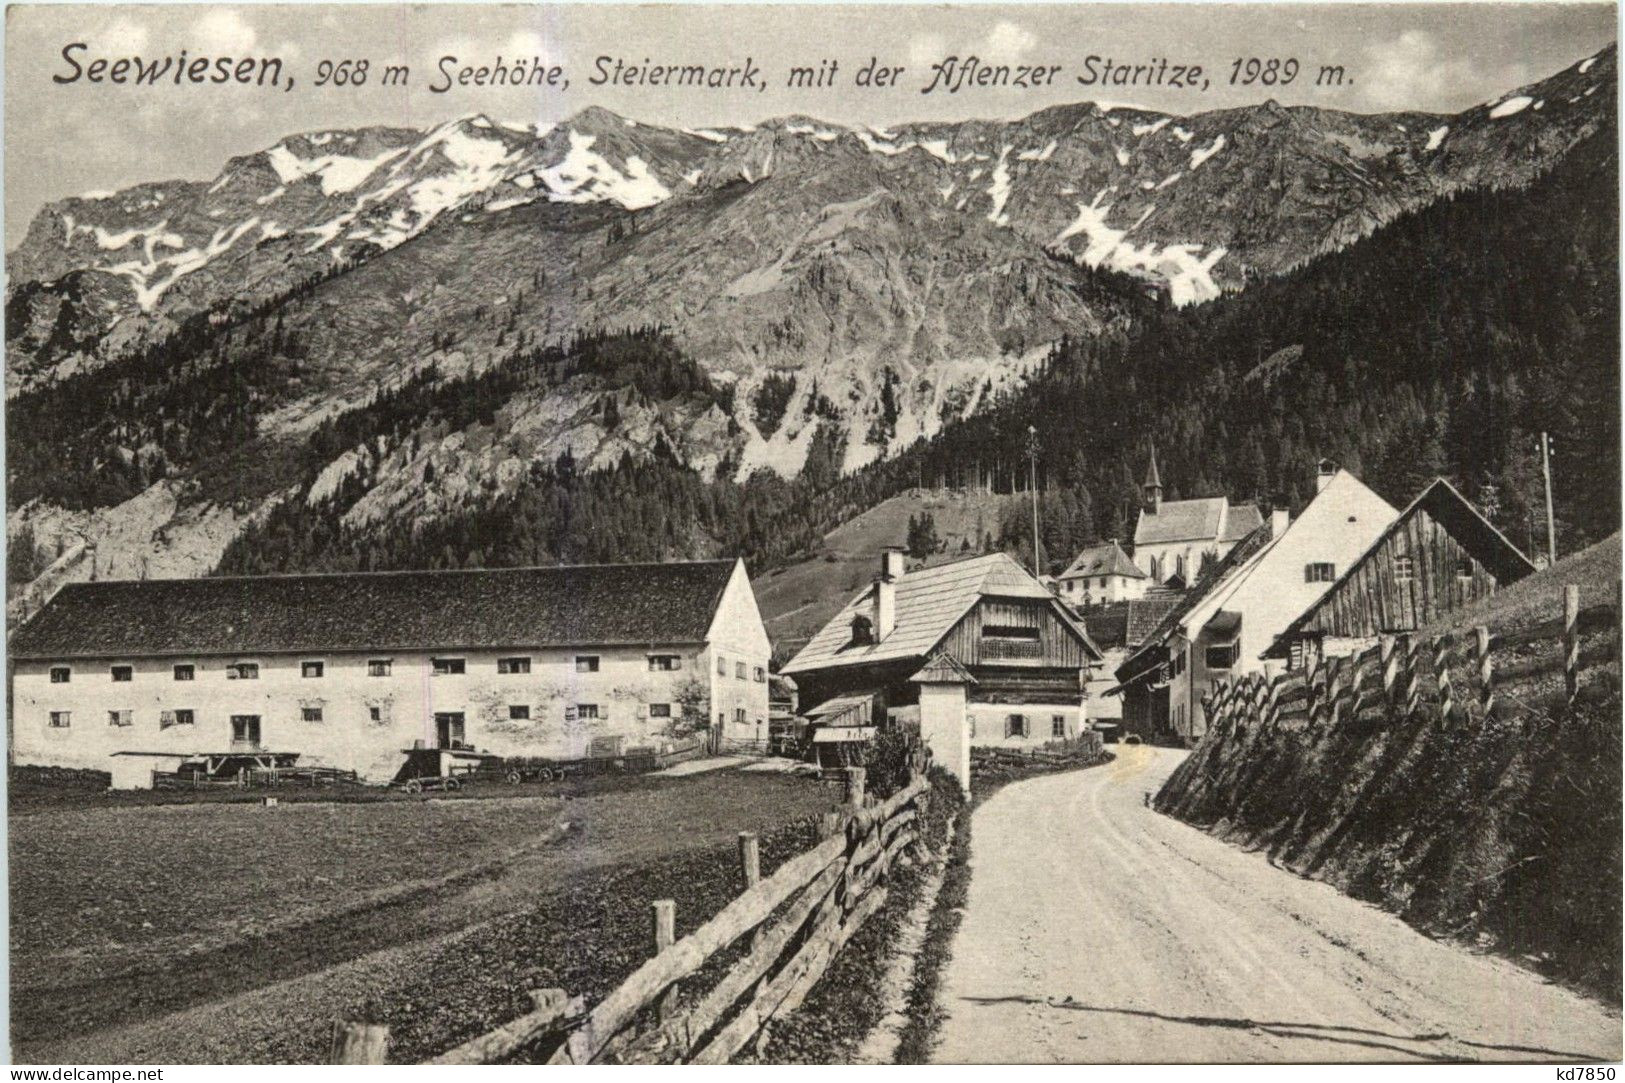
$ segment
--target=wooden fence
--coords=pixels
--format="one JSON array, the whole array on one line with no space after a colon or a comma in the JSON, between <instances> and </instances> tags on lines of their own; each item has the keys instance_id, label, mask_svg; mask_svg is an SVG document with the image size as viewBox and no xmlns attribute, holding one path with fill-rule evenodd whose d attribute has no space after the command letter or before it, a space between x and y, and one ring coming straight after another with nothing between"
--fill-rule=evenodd
<instances>
[{"instance_id":1,"label":"wooden fence","mask_svg":"<svg viewBox=\"0 0 1625 1083\"><path fill-rule=\"evenodd\" d=\"M680 940L674 937L675 905L668 899L651 903L652 957L593 1007L556 989L532 991L535 1010L428 1061L435 1064L480 1064L498 1061L539 1043L557 1044L550 1063L725 1063L752 1040L765 1044L769 1024L798 1008L842 947L886 900L891 867L911 849L921 858L927 851L919 829L931 795L922 762L917 761L908 785L882 802L866 797L864 768L847 768L844 800L821 821L818 845L786 861L766 879L760 876L757 835L739 834L742 892L707 922ZM335 1063L382 1063L387 1046L387 1028L343 1021L335 1024L330 1060ZM738 943L745 951L714 986L685 997L681 984Z\"/></svg>"},{"instance_id":2,"label":"wooden fence","mask_svg":"<svg viewBox=\"0 0 1625 1083\"><path fill-rule=\"evenodd\" d=\"M1544 712L1572 707L1580 697L1582 671L1599 663L1618 660L1619 607L1603 604L1580 610L1578 586L1566 586L1563 616L1527 628L1497 634L1480 625L1469 633L1381 636L1376 644L1357 654L1320 660L1312 670L1293 670L1268 680L1261 673L1219 686L1202 698L1210 734L1243 737L1251 724L1268 730L1282 724L1374 725L1383 719L1429 711L1446 724L1517 710L1529 724ZM1553 683L1553 691L1527 699L1502 695L1511 685Z\"/></svg>"}]
</instances>

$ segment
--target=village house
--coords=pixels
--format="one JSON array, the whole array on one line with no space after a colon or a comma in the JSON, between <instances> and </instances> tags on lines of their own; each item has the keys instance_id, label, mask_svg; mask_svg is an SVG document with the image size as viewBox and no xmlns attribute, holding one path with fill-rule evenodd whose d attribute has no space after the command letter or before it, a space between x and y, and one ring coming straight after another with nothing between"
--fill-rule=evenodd
<instances>
[{"instance_id":1,"label":"village house","mask_svg":"<svg viewBox=\"0 0 1625 1083\"><path fill-rule=\"evenodd\" d=\"M1149 585L1162 585L1176 578L1181 586L1197 582L1205 564L1219 560L1260 525L1261 516L1257 507L1251 504L1232 505L1224 496L1165 502L1154 448L1142 488L1142 506L1134 535L1134 562L1149 578Z\"/></svg>"},{"instance_id":2,"label":"village house","mask_svg":"<svg viewBox=\"0 0 1625 1083\"><path fill-rule=\"evenodd\" d=\"M1149 575L1134 563L1113 537L1108 543L1084 549L1056 579L1056 592L1067 604L1079 609L1112 604L1143 596L1149 581Z\"/></svg>"},{"instance_id":3,"label":"village house","mask_svg":"<svg viewBox=\"0 0 1625 1083\"><path fill-rule=\"evenodd\" d=\"M782 670L797 682L804 715L816 715L824 704L839 699L844 726L851 728L910 718L938 684L959 684L964 690L970 744L977 746L1032 746L1077 735L1085 726L1085 690L1090 667L1101 655L1071 612L1008 554L998 553L905 572L903 553L892 550L883 556L880 576L830 620Z\"/></svg>"},{"instance_id":4,"label":"village house","mask_svg":"<svg viewBox=\"0 0 1625 1083\"><path fill-rule=\"evenodd\" d=\"M1279 510L1225 555L1181 600L1118 669L1118 693L1124 695L1124 724L1146 728L1183 743L1194 743L1207 731L1201 697L1216 684L1268 668L1261 655L1303 610L1323 596L1337 579L1395 520L1399 512L1351 474L1322 459L1317 468L1317 492L1294 521Z\"/></svg>"},{"instance_id":5,"label":"village house","mask_svg":"<svg viewBox=\"0 0 1625 1083\"><path fill-rule=\"evenodd\" d=\"M578 757L601 737L638 747L693 730L715 741L767 739L769 642L742 560L486 570L365 573L75 583L64 587L13 637L11 742L14 763L107 769L114 754L298 753L299 763L357 770L364 777L389 779L411 747L471 748L504 755Z\"/></svg>"},{"instance_id":6,"label":"village house","mask_svg":"<svg viewBox=\"0 0 1625 1083\"><path fill-rule=\"evenodd\" d=\"M1457 611L1534 572L1535 566L1447 481L1440 478L1419 495L1340 576L1328 591L1293 620L1263 653L1264 658L1284 661L1289 669L1312 667L1318 659L1352 654L1368 648L1380 635L1412 632L1443 615Z\"/></svg>"}]
</instances>

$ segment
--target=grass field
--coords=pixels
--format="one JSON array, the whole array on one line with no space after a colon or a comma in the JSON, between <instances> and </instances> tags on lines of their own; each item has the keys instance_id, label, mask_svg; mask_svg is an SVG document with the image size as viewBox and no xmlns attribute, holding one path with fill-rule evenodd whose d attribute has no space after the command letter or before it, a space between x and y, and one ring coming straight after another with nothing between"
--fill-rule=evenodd
<instances>
[{"instance_id":1,"label":"grass field","mask_svg":"<svg viewBox=\"0 0 1625 1083\"><path fill-rule=\"evenodd\" d=\"M1562 559L1554 566L1529 576L1477 604L1445 617L1422 631L1427 634L1484 625L1498 632L1517 630L1562 618L1564 585L1573 584L1580 586L1580 602L1582 609L1601 604L1617 604L1621 572L1621 537L1616 534L1596 544Z\"/></svg>"},{"instance_id":2,"label":"grass field","mask_svg":"<svg viewBox=\"0 0 1625 1083\"><path fill-rule=\"evenodd\" d=\"M255 1012L245 1025L231 1005L276 999L281 989L324 987L330 970L349 992L349 1010L402 1021L404 1041L425 1054L488 1016L501 1017L524 992L495 980L517 970L585 994L601 974L625 973L646 953L648 900L687 896L678 929L698 924L734 890L728 856L741 829L763 833L765 867L799 846L832 795L817 782L777 775L725 771L680 778L627 780L608 790L527 787L487 800L300 803L271 808L229 803L99 808L43 807L11 818L13 1044L20 1060L207 1060L236 1047L229 1059L307 1059L317 1052L296 1011ZM428 970L462 975L459 983L421 982L387 961L424 953ZM632 881L664 892L607 919L603 913ZM493 944L507 945L485 991L467 959ZM187 1044L211 1036L222 1051L187 1054ZM323 1004L314 991L297 1003ZM165 1017L186 1012L184 1027Z\"/></svg>"}]
</instances>

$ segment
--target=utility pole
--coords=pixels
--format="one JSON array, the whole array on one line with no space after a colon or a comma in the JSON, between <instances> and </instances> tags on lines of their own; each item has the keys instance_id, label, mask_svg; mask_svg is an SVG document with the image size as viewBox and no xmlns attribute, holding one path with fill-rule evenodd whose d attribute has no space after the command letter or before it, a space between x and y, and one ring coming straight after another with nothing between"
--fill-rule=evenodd
<instances>
[{"instance_id":1,"label":"utility pole","mask_svg":"<svg viewBox=\"0 0 1625 1083\"><path fill-rule=\"evenodd\" d=\"M1544 478L1548 566L1556 565L1556 554L1554 512L1550 463L1550 440L1547 431L1542 431L1540 438L1543 474Z\"/></svg>"},{"instance_id":2,"label":"utility pole","mask_svg":"<svg viewBox=\"0 0 1625 1083\"><path fill-rule=\"evenodd\" d=\"M1029 485L1031 496L1032 519L1033 561L1033 576L1038 579L1042 575L1040 553L1038 495L1036 483L1036 461L1038 453L1038 444L1035 427L1030 425L1028 432L1027 450L1030 470Z\"/></svg>"}]
</instances>

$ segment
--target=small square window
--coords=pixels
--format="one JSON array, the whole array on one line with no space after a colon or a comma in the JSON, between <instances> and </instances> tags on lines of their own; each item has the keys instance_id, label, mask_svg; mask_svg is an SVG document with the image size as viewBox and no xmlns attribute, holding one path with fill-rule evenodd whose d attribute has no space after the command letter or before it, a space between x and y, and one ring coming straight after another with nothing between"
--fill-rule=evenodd
<instances>
[{"instance_id":1,"label":"small square window","mask_svg":"<svg viewBox=\"0 0 1625 1083\"><path fill-rule=\"evenodd\" d=\"M1008 716L1006 730L1006 735L1012 737L1028 737L1027 719L1024 715L1013 714Z\"/></svg>"},{"instance_id":2,"label":"small square window","mask_svg":"<svg viewBox=\"0 0 1625 1083\"><path fill-rule=\"evenodd\" d=\"M1052 715L1052 737L1057 738L1064 738L1066 735L1066 720L1064 715Z\"/></svg>"},{"instance_id":3,"label":"small square window","mask_svg":"<svg viewBox=\"0 0 1625 1083\"><path fill-rule=\"evenodd\" d=\"M466 670L465 659L461 658L434 658L431 660L432 666L432 671L435 676L458 675L464 674Z\"/></svg>"},{"instance_id":4,"label":"small square window","mask_svg":"<svg viewBox=\"0 0 1625 1083\"><path fill-rule=\"evenodd\" d=\"M191 681L195 679L195 666L192 664L177 664L173 666L173 679L176 681Z\"/></svg>"},{"instance_id":5,"label":"small square window","mask_svg":"<svg viewBox=\"0 0 1625 1083\"><path fill-rule=\"evenodd\" d=\"M1458 578L1469 580L1473 578L1474 569L1472 559L1464 557L1458 560L1457 567L1457 574Z\"/></svg>"},{"instance_id":6,"label":"small square window","mask_svg":"<svg viewBox=\"0 0 1625 1083\"><path fill-rule=\"evenodd\" d=\"M228 679L241 680L257 680L259 676L259 664L251 662L238 662L227 667L227 673Z\"/></svg>"},{"instance_id":7,"label":"small square window","mask_svg":"<svg viewBox=\"0 0 1625 1083\"><path fill-rule=\"evenodd\" d=\"M383 709L377 705L373 705L369 707L369 720L374 723L380 723L384 721Z\"/></svg>"},{"instance_id":8,"label":"small square window","mask_svg":"<svg viewBox=\"0 0 1625 1083\"><path fill-rule=\"evenodd\" d=\"M1305 582L1333 582L1336 577L1334 564L1329 562L1314 562L1306 565Z\"/></svg>"},{"instance_id":9,"label":"small square window","mask_svg":"<svg viewBox=\"0 0 1625 1083\"><path fill-rule=\"evenodd\" d=\"M302 661L301 666L301 677L311 679L324 677L325 665L323 661L315 660L311 661Z\"/></svg>"},{"instance_id":10,"label":"small square window","mask_svg":"<svg viewBox=\"0 0 1625 1083\"><path fill-rule=\"evenodd\" d=\"M125 710L110 710L108 713L110 725L116 727L128 727L133 725L133 711L127 709Z\"/></svg>"},{"instance_id":11,"label":"small square window","mask_svg":"<svg viewBox=\"0 0 1625 1083\"><path fill-rule=\"evenodd\" d=\"M527 674L531 672L531 658L527 656L518 656L514 657L499 658L497 665L498 673L507 675L520 674Z\"/></svg>"},{"instance_id":12,"label":"small square window","mask_svg":"<svg viewBox=\"0 0 1625 1083\"><path fill-rule=\"evenodd\" d=\"M727 661L723 656L719 655L717 659L717 675L727 677L728 669Z\"/></svg>"},{"instance_id":13,"label":"small square window","mask_svg":"<svg viewBox=\"0 0 1625 1083\"><path fill-rule=\"evenodd\" d=\"M753 669L753 680L757 683L765 683L766 677L766 672L764 667L756 665Z\"/></svg>"},{"instance_id":14,"label":"small square window","mask_svg":"<svg viewBox=\"0 0 1625 1083\"><path fill-rule=\"evenodd\" d=\"M1414 580L1414 565L1413 558L1407 555L1395 556L1394 563L1394 579L1399 582L1408 582Z\"/></svg>"},{"instance_id":15,"label":"small square window","mask_svg":"<svg viewBox=\"0 0 1625 1083\"><path fill-rule=\"evenodd\" d=\"M658 654L648 656L648 666L650 671L677 671L681 669L681 659L679 655L669 654Z\"/></svg>"},{"instance_id":16,"label":"small square window","mask_svg":"<svg viewBox=\"0 0 1625 1083\"><path fill-rule=\"evenodd\" d=\"M594 673L600 671L600 656L575 656L575 670L579 673Z\"/></svg>"},{"instance_id":17,"label":"small square window","mask_svg":"<svg viewBox=\"0 0 1625 1083\"><path fill-rule=\"evenodd\" d=\"M116 665L111 667L110 673L112 681L121 683L133 681L133 667L128 665Z\"/></svg>"},{"instance_id":18,"label":"small square window","mask_svg":"<svg viewBox=\"0 0 1625 1083\"><path fill-rule=\"evenodd\" d=\"M50 683L55 684L69 683L71 680L71 671L70 667L64 666L58 666L50 668Z\"/></svg>"},{"instance_id":19,"label":"small square window","mask_svg":"<svg viewBox=\"0 0 1625 1083\"><path fill-rule=\"evenodd\" d=\"M392 667L392 659L373 659L368 661L367 665L368 677L387 677L391 675Z\"/></svg>"},{"instance_id":20,"label":"small square window","mask_svg":"<svg viewBox=\"0 0 1625 1083\"><path fill-rule=\"evenodd\" d=\"M581 703L576 705L576 715L578 719L600 719L599 705L590 703Z\"/></svg>"},{"instance_id":21,"label":"small square window","mask_svg":"<svg viewBox=\"0 0 1625 1083\"><path fill-rule=\"evenodd\" d=\"M195 711L192 709L176 709L174 713L175 725L191 725L195 724Z\"/></svg>"},{"instance_id":22,"label":"small square window","mask_svg":"<svg viewBox=\"0 0 1625 1083\"><path fill-rule=\"evenodd\" d=\"M52 728L69 728L71 724L71 712L67 711L53 711L49 713L49 726Z\"/></svg>"},{"instance_id":23,"label":"small square window","mask_svg":"<svg viewBox=\"0 0 1625 1083\"><path fill-rule=\"evenodd\" d=\"M747 668L744 662L740 661L735 663L735 675L737 680L745 680L747 676Z\"/></svg>"},{"instance_id":24,"label":"small square window","mask_svg":"<svg viewBox=\"0 0 1625 1083\"><path fill-rule=\"evenodd\" d=\"M735 708L734 715L734 720L736 724L742 725L747 722L747 715L745 709L741 708Z\"/></svg>"},{"instance_id":25,"label":"small square window","mask_svg":"<svg viewBox=\"0 0 1625 1083\"><path fill-rule=\"evenodd\" d=\"M531 717L531 710L529 705L521 704L509 705L508 711L510 720L529 720Z\"/></svg>"},{"instance_id":26,"label":"small square window","mask_svg":"<svg viewBox=\"0 0 1625 1083\"><path fill-rule=\"evenodd\" d=\"M302 722L319 723L323 721L323 707L306 706L301 708L301 712Z\"/></svg>"},{"instance_id":27,"label":"small square window","mask_svg":"<svg viewBox=\"0 0 1625 1083\"><path fill-rule=\"evenodd\" d=\"M672 706L668 703L652 703L648 707L650 718L672 718Z\"/></svg>"}]
</instances>

